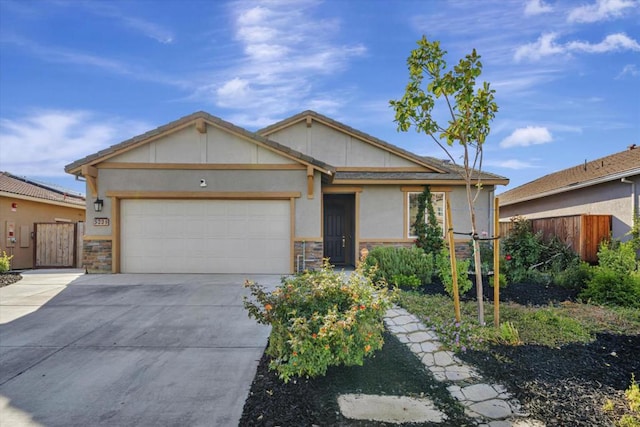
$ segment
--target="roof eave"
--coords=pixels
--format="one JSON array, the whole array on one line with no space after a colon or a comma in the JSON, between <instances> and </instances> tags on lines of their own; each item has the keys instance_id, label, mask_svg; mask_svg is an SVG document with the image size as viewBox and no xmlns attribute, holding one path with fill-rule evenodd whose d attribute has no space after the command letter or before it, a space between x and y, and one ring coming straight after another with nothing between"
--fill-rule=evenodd
<instances>
[{"instance_id":1,"label":"roof eave","mask_svg":"<svg viewBox=\"0 0 640 427\"><path fill-rule=\"evenodd\" d=\"M557 189L551 190L533 195L505 202L500 202L501 206L507 206L524 202L534 200L553 195L560 194L587 187L613 181L635 175L640 175L640 168L636 168L591 180L586 181L569 186L562 187Z\"/></svg>"}]
</instances>

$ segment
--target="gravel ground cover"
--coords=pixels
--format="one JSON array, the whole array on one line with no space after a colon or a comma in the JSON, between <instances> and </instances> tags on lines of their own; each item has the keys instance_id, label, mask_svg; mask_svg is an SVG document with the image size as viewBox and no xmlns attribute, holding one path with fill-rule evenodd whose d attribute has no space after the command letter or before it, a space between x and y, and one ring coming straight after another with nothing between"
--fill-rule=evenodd
<instances>
[{"instance_id":1,"label":"gravel ground cover","mask_svg":"<svg viewBox=\"0 0 640 427\"><path fill-rule=\"evenodd\" d=\"M571 344L556 348L528 345L515 346L497 345L486 351L470 351L458 355L462 360L476 367L486 379L505 385L521 402L532 418L544 421L547 426L613 426L615 420L628 411L623 392L629 387L632 374L640 379L640 331L636 334L620 335L608 333L599 334L593 342L582 344ZM450 417L443 425L460 426L474 424L460 412L460 406L442 390L444 383L438 383L424 369L418 360L392 336L386 335L385 348L362 367L336 368L329 371L326 377L314 379L299 379L294 383L284 384L268 368L268 357L263 355L246 404L241 422L241 426L381 426L386 424L348 420L340 415L335 401L338 393L359 392L395 395L427 395ZM513 284L501 290L501 301L533 306L543 306L576 300L578 292L550 285L528 284ZM424 293L442 293L441 286L431 285L424 288ZM472 301L475 297L475 287L461 297ZM485 286L485 297L490 301L493 297L493 288ZM602 408L609 399L612 404L613 410L606 411Z\"/></svg>"},{"instance_id":2,"label":"gravel ground cover","mask_svg":"<svg viewBox=\"0 0 640 427\"><path fill-rule=\"evenodd\" d=\"M2 287L10 285L19 281L23 277L18 273L14 273L8 272L10 273L4 273L0 274L0 287Z\"/></svg>"}]
</instances>

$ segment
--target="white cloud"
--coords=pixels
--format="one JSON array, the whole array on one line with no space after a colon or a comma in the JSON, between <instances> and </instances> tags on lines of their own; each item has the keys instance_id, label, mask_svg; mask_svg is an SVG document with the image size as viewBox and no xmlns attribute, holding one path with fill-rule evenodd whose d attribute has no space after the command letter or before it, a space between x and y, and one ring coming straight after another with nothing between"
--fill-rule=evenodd
<instances>
[{"instance_id":1,"label":"white cloud","mask_svg":"<svg viewBox=\"0 0 640 427\"><path fill-rule=\"evenodd\" d=\"M534 61L546 56L564 53L565 50L562 46L555 43L555 39L558 37L557 33L546 33L541 35L536 42L524 45L517 48L514 57L515 61L519 61L523 59L528 59Z\"/></svg>"},{"instance_id":2,"label":"white cloud","mask_svg":"<svg viewBox=\"0 0 640 427\"><path fill-rule=\"evenodd\" d=\"M558 37L558 33L545 33L539 37L536 42L524 45L517 48L513 58L517 61L525 60L536 61L544 57L549 56L563 54L569 54L573 52L598 53L602 53L631 50L632 51L640 51L640 43L632 38L623 33L618 33L607 35L600 43L592 43L580 41L572 41L564 44L556 43Z\"/></svg>"},{"instance_id":3,"label":"white cloud","mask_svg":"<svg viewBox=\"0 0 640 427\"><path fill-rule=\"evenodd\" d=\"M623 67L623 68L621 72L616 76L616 79L620 79L625 77L627 76L634 77L638 77L640 74L640 72L635 64L628 64Z\"/></svg>"},{"instance_id":4,"label":"white cloud","mask_svg":"<svg viewBox=\"0 0 640 427\"><path fill-rule=\"evenodd\" d=\"M571 10L567 18L568 22L589 23L612 19L623 15L626 9L637 7L638 3L634 0L598 0L593 4L580 6Z\"/></svg>"},{"instance_id":5,"label":"white cloud","mask_svg":"<svg viewBox=\"0 0 640 427\"><path fill-rule=\"evenodd\" d=\"M566 45L566 49L572 51L583 51L589 53L601 53L625 50L640 51L640 43L629 37L623 33L615 33L607 36L602 42L594 44L578 41L571 42Z\"/></svg>"},{"instance_id":6,"label":"white cloud","mask_svg":"<svg viewBox=\"0 0 640 427\"><path fill-rule=\"evenodd\" d=\"M39 177L65 176L64 166L87 155L92 154L113 144L149 129L152 127L140 122L128 121L117 118L105 118L86 111L72 110L42 110L27 116L11 119L6 118L0 119L0 144L2 151L0 158L0 170L4 170L20 175Z\"/></svg>"},{"instance_id":7,"label":"white cloud","mask_svg":"<svg viewBox=\"0 0 640 427\"><path fill-rule=\"evenodd\" d=\"M146 37L153 39L163 44L171 44L174 40L174 35L170 30L156 23L137 17L126 14L118 7L116 2L73 1L58 1L51 4L73 8L83 7L90 12L96 15L110 18L122 25L131 29L141 34Z\"/></svg>"},{"instance_id":8,"label":"white cloud","mask_svg":"<svg viewBox=\"0 0 640 427\"><path fill-rule=\"evenodd\" d=\"M345 69L353 59L364 55L367 49L359 43L342 43L333 40L340 33L340 22L334 19L323 19L314 17L313 8L320 4L314 0L282 0L267 2L240 1L232 3L232 14L234 18L234 37L239 43L242 56L240 61L221 71L213 83L203 85L203 89L194 94L194 98L213 99L217 106L228 108L234 108L257 113L261 116L276 116L309 105L334 109L340 101L323 99L321 103L310 95L314 88L321 84L322 79L329 78Z\"/></svg>"},{"instance_id":9,"label":"white cloud","mask_svg":"<svg viewBox=\"0 0 640 427\"><path fill-rule=\"evenodd\" d=\"M542 0L529 0L526 5L524 12L525 16L530 16L542 14L552 12L553 8Z\"/></svg>"},{"instance_id":10,"label":"white cloud","mask_svg":"<svg viewBox=\"0 0 640 427\"><path fill-rule=\"evenodd\" d=\"M516 170L528 168L535 168L539 166L533 164L533 163L520 160L516 159L509 159L507 160L492 160L484 162L486 166L494 167L499 168L512 169Z\"/></svg>"},{"instance_id":11,"label":"white cloud","mask_svg":"<svg viewBox=\"0 0 640 427\"><path fill-rule=\"evenodd\" d=\"M553 140L552 135L546 127L529 126L517 129L510 135L500 142L500 147L504 148L508 148L521 146L523 147L533 145L549 143Z\"/></svg>"}]
</instances>

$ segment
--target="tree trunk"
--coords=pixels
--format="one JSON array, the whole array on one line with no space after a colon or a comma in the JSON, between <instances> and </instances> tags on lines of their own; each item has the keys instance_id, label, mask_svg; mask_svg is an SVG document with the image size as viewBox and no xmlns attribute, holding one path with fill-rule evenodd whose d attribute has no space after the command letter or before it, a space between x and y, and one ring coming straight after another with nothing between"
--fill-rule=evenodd
<instances>
[{"instance_id":1,"label":"tree trunk","mask_svg":"<svg viewBox=\"0 0 640 427\"><path fill-rule=\"evenodd\" d=\"M470 211L471 226L471 230L473 241L473 253L475 268L476 289L478 313L478 321L481 326L485 326L484 315L483 290L480 247L479 241L475 239L477 232L475 212L475 208L472 197L471 192L470 177L467 177L467 181L466 185L468 202Z\"/></svg>"}]
</instances>

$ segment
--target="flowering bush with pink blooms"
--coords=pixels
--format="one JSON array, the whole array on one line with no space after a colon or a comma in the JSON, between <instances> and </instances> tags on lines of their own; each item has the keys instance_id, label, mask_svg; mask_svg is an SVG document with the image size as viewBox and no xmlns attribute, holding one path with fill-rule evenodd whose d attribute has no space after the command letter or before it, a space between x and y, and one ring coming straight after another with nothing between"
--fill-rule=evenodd
<instances>
[{"instance_id":1,"label":"flowering bush with pink blooms","mask_svg":"<svg viewBox=\"0 0 640 427\"><path fill-rule=\"evenodd\" d=\"M391 302L391 296L385 284L374 284L372 272L365 272L361 266L348 277L343 273L335 273L329 263L325 262L319 271L307 272L295 277L283 279L282 284L272 292L266 292L262 286L252 282L245 283L251 292L252 298L245 298L244 306L259 323L271 325L272 329L266 353L271 357L270 368L277 371L281 379L287 382L294 376L314 377L325 374L329 366L342 365L362 365L364 357L370 356L383 345L382 335L384 330L383 317Z\"/></svg>"}]
</instances>

